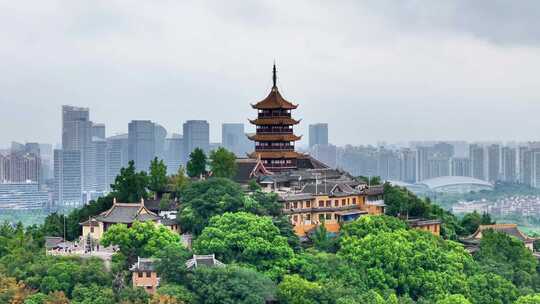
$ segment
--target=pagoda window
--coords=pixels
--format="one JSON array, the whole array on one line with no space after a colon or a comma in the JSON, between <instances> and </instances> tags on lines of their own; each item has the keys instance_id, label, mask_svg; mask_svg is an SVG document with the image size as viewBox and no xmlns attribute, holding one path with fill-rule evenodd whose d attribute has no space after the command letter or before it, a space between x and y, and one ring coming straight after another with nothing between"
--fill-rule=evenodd
<instances>
[{"instance_id":1,"label":"pagoda window","mask_svg":"<svg viewBox=\"0 0 540 304\"><path fill-rule=\"evenodd\" d=\"M334 206L337 207L339 206L339 200L335 200L334 202Z\"/></svg>"},{"instance_id":2,"label":"pagoda window","mask_svg":"<svg viewBox=\"0 0 540 304\"><path fill-rule=\"evenodd\" d=\"M326 216L326 220L331 220L332 218L332 214L331 213L327 213Z\"/></svg>"},{"instance_id":3,"label":"pagoda window","mask_svg":"<svg viewBox=\"0 0 540 304\"><path fill-rule=\"evenodd\" d=\"M298 202L294 202L294 207L295 209L298 208Z\"/></svg>"},{"instance_id":4,"label":"pagoda window","mask_svg":"<svg viewBox=\"0 0 540 304\"><path fill-rule=\"evenodd\" d=\"M320 213L322 214L319 214L319 221L322 222L323 222L325 218L325 214L324 213Z\"/></svg>"},{"instance_id":5,"label":"pagoda window","mask_svg":"<svg viewBox=\"0 0 540 304\"><path fill-rule=\"evenodd\" d=\"M356 204L356 199L354 196L352 199L352 203L355 204Z\"/></svg>"},{"instance_id":6,"label":"pagoda window","mask_svg":"<svg viewBox=\"0 0 540 304\"><path fill-rule=\"evenodd\" d=\"M305 204L306 208L311 208L311 202L310 201L306 201Z\"/></svg>"},{"instance_id":7,"label":"pagoda window","mask_svg":"<svg viewBox=\"0 0 540 304\"><path fill-rule=\"evenodd\" d=\"M326 207L331 207L331 202L332 201L328 200L326 202Z\"/></svg>"},{"instance_id":8,"label":"pagoda window","mask_svg":"<svg viewBox=\"0 0 540 304\"><path fill-rule=\"evenodd\" d=\"M342 205L345 205L346 203L346 199L342 199Z\"/></svg>"},{"instance_id":9,"label":"pagoda window","mask_svg":"<svg viewBox=\"0 0 540 304\"><path fill-rule=\"evenodd\" d=\"M306 220L309 221L311 220L311 215L310 214L306 214L305 217Z\"/></svg>"},{"instance_id":10,"label":"pagoda window","mask_svg":"<svg viewBox=\"0 0 540 304\"><path fill-rule=\"evenodd\" d=\"M143 272L139 272L137 273L139 278L142 278L143 276Z\"/></svg>"},{"instance_id":11,"label":"pagoda window","mask_svg":"<svg viewBox=\"0 0 540 304\"><path fill-rule=\"evenodd\" d=\"M285 209L289 209L290 208L290 204L291 203L287 202L285 204Z\"/></svg>"},{"instance_id":12,"label":"pagoda window","mask_svg":"<svg viewBox=\"0 0 540 304\"><path fill-rule=\"evenodd\" d=\"M323 200L319 200L318 204L320 208L321 207L324 207L324 201Z\"/></svg>"}]
</instances>

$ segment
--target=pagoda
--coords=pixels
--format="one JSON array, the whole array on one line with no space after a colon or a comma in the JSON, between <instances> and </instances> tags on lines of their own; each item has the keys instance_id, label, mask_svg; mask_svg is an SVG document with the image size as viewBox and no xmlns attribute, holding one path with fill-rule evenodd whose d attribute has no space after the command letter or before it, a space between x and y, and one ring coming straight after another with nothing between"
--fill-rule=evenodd
<instances>
[{"instance_id":1,"label":"pagoda","mask_svg":"<svg viewBox=\"0 0 540 304\"><path fill-rule=\"evenodd\" d=\"M258 111L258 118L249 121L256 126L256 134L249 136L249 139L255 141L255 150L249 157L260 159L264 165L264 167L270 171L275 172L294 169L298 169L298 159L304 156L304 155L295 151L295 142L301 139L301 136L296 136L293 131L293 126L299 123L299 120L292 119L291 112L299 106L284 99L279 92L276 83L277 78L276 73L276 67L274 63L273 70L273 85L269 94L265 99L251 106Z\"/></svg>"}]
</instances>

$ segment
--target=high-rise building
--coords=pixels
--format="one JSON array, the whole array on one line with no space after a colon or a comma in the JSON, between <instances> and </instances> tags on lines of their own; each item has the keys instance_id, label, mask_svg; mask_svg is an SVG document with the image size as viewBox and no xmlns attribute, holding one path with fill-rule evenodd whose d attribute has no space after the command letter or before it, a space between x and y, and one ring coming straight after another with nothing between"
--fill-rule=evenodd
<instances>
[{"instance_id":1,"label":"high-rise building","mask_svg":"<svg viewBox=\"0 0 540 304\"><path fill-rule=\"evenodd\" d=\"M184 146L183 139L182 135L176 134L173 133L172 137L166 139L165 144L166 149L165 150L165 162L167 166L167 174L172 175L177 173L179 168L183 163L184 150Z\"/></svg>"},{"instance_id":2,"label":"high-rise building","mask_svg":"<svg viewBox=\"0 0 540 304\"><path fill-rule=\"evenodd\" d=\"M430 157L430 147L422 146L418 146L416 149L416 172L417 174L416 178L416 182L424 180L429 178L429 174L428 161Z\"/></svg>"},{"instance_id":3,"label":"high-rise building","mask_svg":"<svg viewBox=\"0 0 540 304\"><path fill-rule=\"evenodd\" d=\"M471 162L471 173L472 177L477 179L486 180L485 168L485 164L484 149L483 147L477 144L473 144L469 146L469 158Z\"/></svg>"},{"instance_id":4,"label":"high-rise building","mask_svg":"<svg viewBox=\"0 0 540 304\"><path fill-rule=\"evenodd\" d=\"M128 159L134 161L135 167L138 170L148 171L151 161L155 155L155 124L148 120L132 120L128 126Z\"/></svg>"},{"instance_id":5,"label":"high-rise building","mask_svg":"<svg viewBox=\"0 0 540 304\"><path fill-rule=\"evenodd\" d=\"M329 141L328 140L328 124L326 123L317 123L315 124L310 124L309 127L309 146L310 148L316 145L328 145Z\"/></svg>"},{"instance_id":6,"label":"high-rise building","mask_svg":"<svg viewBox=\"0 0 540 304\"><path fill-rule=\"evenodd\" d=\"M99 123L93 123L92 126L92 138L95 137L102 139L106 139L106 131L105 124Z\"/></svg>"},{"instance_id":7,"label":"high-rise building","mask_svg":"<svg viewBox=\"0 0 540 304\"><path fill-rule=\"evenodd\" d=\"M97 137L93 137L92 141L89 147L89 155L90 169L89 175L90 177L89 182L90 186L87 191L89 191L101 193L107 190L107 177L106 162L107 140Z\"/></svg>"},{"instance_id":8,"label":"high-rise building","mask_svg":"<svg viewBox=\"0 0 540 304\"><path fill-rule=\"evenodd\" d=\"M165 128L159 124L155 123L155 133L154 131L155 138L154 143L155 141L155 156L163 160L165 159L165 141L167 136L167 132Z\"/></svg>"},{"instance_id":9,"label":"high-rise building","mask_svg":"<svg viewBox=\"0 0 540 304\"><path fill-rule=\"evenodd\" d=\"M400 164L401 168L400 170L401 174L400 180L404 181L408 183L414 183L416 180L416 154L414 150L408 149L404 149L400 151L400 156L401 160Z\"/></svg>"},{"instance_id":10,"label":"high-rise building","mask_svg":"<svg viewBox=\"0 0 540 304\"><path fill-rule=\"evenodd\" d=\"M327 145L317 145L313 146L310 150L313 157L322 162L326 165L332 168L337 168L337 147L333 145L329 144Z\"/></svg>"},{"instance_id":11,"label":"high-rise building","mask_svg":"<svg viewBox=\"0 0 540 304\"><path fill-rule=\"evenodd\" d=\"M450 144L444 142L441 142L437 143L431 147L431 152L435 157L450 158L454 156L454 146Z\"/></svg>"},{"instance_id":12,"label":"high-rise building","mask_svg":"<svg viewBox=\"0 0 540 304\"><path fill-rule=\"evenodd\" d=\"M516 167L517 163L517 153L515 148L506 146L502 148L501 157L502 155L502 176L504 181L509 182L515 182L518 180Z\"/></svg>"},{"instance_id":13,"label":"high-rise building","mask_svg":"<svg viewBox=\"0 0 540 304\"><path fill-rule=\"evenodd\" d=\"M107 173L106 188L108 191L110 188L110 184L114 183L117 175L120 173L121 168L127 167L128 163L128 134L122 134L120 135L112 136L107 138L106 157L106 169Z\"/></svg>"},{"instance_id":14,"label":"high-rise building","mask_svg":"<svg viewBox=\"0 0 540 304\"><path fill-rule=\"evenodd\" d=\"M41 173L42 181L46 182L46 181L54 179L53 170L53 152L52 145L43 143L40 146L41 169Z\"/></svg>"},{"instance_id":15,"label":"high-rise building","mask_svg":"<svg viewBox=\"0 0 540 304\"><path fill-rule=\"evenodd\" d=\"M223 123L222 126L222 146L226 149L234 153L238 157L246 157L246 154L251 151L251 144L245 133L243 123Z\"/></svg>"},{"instance_id":16,"label":"high-rise building","mask_svg":"<svg viewBox=\"0 0 540 304\"><path fill-rule=\"evenodd\" d=\"M454 176L463 176L470 177L471 175L471 162L469 158L460 157L456 157L451 159L451 175Z\"/></svg>"},{"instance_id":17,"label":"high-rise building","mask_svg":"<svg viewBox=\"0 0 540 304\"><path fill-rule=\"evenodd\" d=\"M183 125L184 156L184 162L187 162L190 153L196 148L201 148L206 154L210 151L209 128L208 122L204 120L187 120Z\"/></svg>"},{"instance_id":18,"label":"high-rise building","mask_svg":"<svg viewBox=\"0 0 540 304\"><path fill-rule=\"evenodd\" d=\"M500 145L496 144L492 144L487 147L487 164L488 174L487 174L489 182L495 182L500 180L500 176L501 170L500 171L501 155L501 149Z\"/></svg>"},{"instance_id":19,"label":"high-rise building","mask_svg":"<svg viewBox=\"0 0 540 304\"><path fill-rule=\"evenodd\" d=\"M444 157L436 157L428 159L428 177L426 178L434 178L438 177L449 176L450 174L450 162L448 158Z\"/></svg>"},{"instance_id":20,"label":"high-rise building","mask_svg":"<svg viewBox=\"0 0 540 304\"><path fill-rule=\"evenodd\" d=\"M383 180L398 180L401 174L400 169L400 162L399 155L394 151L383 148L380 148L378 155L378 176Z\"/></svg>"},{"instance_id":21,"label":"high-rise building","mask_svg":"<svg viewBox=\"0 0 540 304\"><path fill-rule=\"evenodd\" d=\"M7 154L0 154L0 183L19 183L30 182L39 183L41 180L41 161L39 154L29 153L23 149L21 150L18 149Z\"/></svg>"},{"instance_id":22,"label":"high-rise building","mask_svg":"<svg viewBox=\"0 0 540 304\"><path fill-rule=\"evenodd\" d=\"M54 149L54 176L55 180L53 198L54 203L58 206L76 206L81 204L82 197L81 160L81 152L76 150L70 150Z\"/></svg>"},{"instance_id":23,"label":"high-rise building","mask_svg":"<svg viewBox=\"0 0 540 304\"><path fill-rule=\"evenodd\" d=\"M90 159L89 150L92 141L93 125L89 118L89 109L85 108L65 105L62 108L62 149L65 151L80 151L81 175L82 191L92 191L92 181L93 177L91 175L92 170L91 167L92 163Z\"/></svg>"}]
</instances>

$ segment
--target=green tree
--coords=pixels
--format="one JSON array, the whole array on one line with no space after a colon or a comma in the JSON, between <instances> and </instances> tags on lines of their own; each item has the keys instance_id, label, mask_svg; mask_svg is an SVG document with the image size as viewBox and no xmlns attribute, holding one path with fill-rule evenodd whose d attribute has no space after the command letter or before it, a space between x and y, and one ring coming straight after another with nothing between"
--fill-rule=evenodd
<instances>
[{"instance_id":1,"label":"green tree","mask_svg":"<svg viewBox=\"0 0 540 304\"><path fill-rule=\"evenodd\" d=\"M521 241L509 235L491 230L483 231L480 249L475 256L475 258L483 271L497 274L509 280L519 287L532 287L538 263L529 249L527 249Z\"/></svg>"},{"instance_id":2,"label":"green tree","mask_svg":"<svg viewBox=\"0 0 540 304\"><path fill-rule=\"evenodd\" d=\"M281 303L290 304L309 304L328 303L328 299L324 291L323 287L316 282L311 282L304 279L297 275L286 275L283 280L278 286L277 295Z\"/></svg>"},{"instance_id":3,"label":"green tree","mask_svg":"<svg viewBox=\"0 0 540 304\"><path fill-rule=\"evenodd\" d=\"M187 187L190 181L190 180L186 175L185 169L183 166L179 166L177 173L169 178L169 184L171 188L174 192L176 197L179 197L181 192L182 191Z\"/></svg>"},{"instance_id":4,"label":"green tree","mask_svg":"<svg viewBox=\"0 0 540 304\"><path fill-rule=\"evenodd\" d=\"M112 289L96 285L84 286L86 285L76 285L73 291L73 299L72 304L115 304L114 295Z\"/></svg>"},{"instance_id":5,"label":"green tree","mask_svg":"<svg viewBox=\"0 0 540 304\"><path fill-rule=\"evenodd\" d=\"M169 283L173 283L180 284L185 283L185 278L187 271L185 263L191 256L190 252L180 244L170 244L157 252L156 256L158 259L156 263L156 269L160 276L161 280Z\"/></svg>"},{"instance_id":6,"label":"green tree","mask_svg":"<svg viewBox=\"0 0 540 304\"><path fill-rule=\"evenodd\" d=\"M142 288L122 288L118 293L117 297L119 303L128 304L146 304L148 303L150 298L147 292Z\"/></svg>"},{"instance_id":7,"label":"green tree","mask_svg":"<svg viewBox=\"0 0 540 304\"><path fill-rule=\"evenodd\" d=\"M167 174L167 168L163 161L156 157L151 161L149 170L150 172L148 179L149 179L148 188L158 194L163 193L166 189L168 181Z\"/></svg>"},{"instance_id":8,"label":"green tree","mask_svg":"<svg viewBox=\"0 0 540 304\"><path fill-rule=\"evenodd\" d=\"M121 202L139 202L141 198L147 198L148 177L146 172L142 171L137 173L135 169L134 161L130 161L127 168L121 168L120 173L116 178L114 184L111 185L113 196L117 198Z\"/></svg>"},{"instance_id":9,"label":"green tree","mask_svg":"<svg viewBox=\"0 0 540 304\"><path fill-rule=\"evenodd\" d=\"M209 156L210 160L210 166L212 171L212 175L216 177L232 178L236 175L237 171L236 157L235 154L220 146L218 149L211 151Z\"/></svg>"},{"instance_id":10,"label":"green tree","mask_svg":"<svg viewBox=\"0 0 540 304\"><path fill-rule=\"evenodd\" d=\"M369 288L381 290L394 289L398 295L407 295L416 300L423 298L433 300L444 294L460 294L466 291L466 274L475 266L471 257L460 244L440 239L430 233L413 229L409 230L400 229L393 232L384 232L373 235L368 235L362 238L352 237L344 237L341 241L341 248L338 252L338 255L349 261L351 267L359 271L365 272L365 280Z\"/></svg>"},{"instance_id":11,"label":"green tree","mask_svg":"<svg viewBox=\"0 0 540 304\"><path fill-rule=\"evenodd\" d=\"M271 217L263 217L244 212L226 213L222 215L211 218L209 225L203 230L201 234L194 243L194 248L197 253L208 254L216 254L217 258L226 263L234 262L248 264L260 271L265 271L272 277L276 278L285 271L288 264L288 260L293 256L293 251L289 246L285 237L281 236L279 230L272 222Z\"/></svg>"},{"instance_id":12,"label":"green tree","mask_svg":"<svg viewBox=\"0 0 540 304\"><path fill-rule=\"evenodd\" d=\"M471 302L461 294L457 294L459 295L451 295L444 297L444 299L439 300L435 303L438 304L471 304Z\"/></svg>"},{"instance_id":13,"label":"green tree","mask_svg":"<svg viewBox=\"0 0 540 304\"><path fill-rule=\"evenodd\" d=\"M513 304L540 304L540 294L532 294L528 295L519 297L517 301Z\"/></svg>"},{"instance_id":14,"label":"green tree","mask_svg":"<svg viewBox=\"0 0 540 304\"><path fill-rule=\"evenodd\" d=\"M189 160L187 164L187 172L188 176L193 177L199 177L205 174L206 172L206 168L207 158L203 150L199 148L195 148L189 155Z\"/></svg>"},{"instance_id":15,"label":"green tree","mask_svg":"<svg viewBox=\"0 0 540 304\"><path fill-rule=\"evenodd\" d=\"M158 253L161 249L173 244L177 244L181 241L179 235L171 231L163 225L158 225L152 222L139 222L135 221L132 226L128 228L125 224L116 224L112 226L106 231L101 240L101 245L106 246L115 245L119 246L120 252L126 257L129 264L134 263L138 257L151 257Z\"/></svg>"},{"instance_id":16,"label":"green tree","mask_svg":"<svg viewBox=\"0 0 540 304\"><path fill-rule=\"evenodd\" d=\"M362 216L355 220L344 225L341 231L343 237L351 237L362 238L366 236L380 233L385 232L392 232L398 230L404 230L409 229L405 222L395 217L383 215L368 215L366 216Z\"/></svg>"},{"instance_id":17,"label":"green tree","mask_svg":"<svg viewBox=\"0 0 540 304\"><path fill-rule=\"evenodd\" d=\"M185 287L181 285L171 284L164 284L159 287L157 291L158 295L165 295L173 297L178 300L182 303L195 303L194 301L194 297L195 297L193 293Z\"/></svg>"},{"instance_id":18,"label":"green tree","mask_svg":"<svg viewBox=\"0 0 540 304\"><path fill-rule=\"evenodd\" d=\"M253 270L234 266L225 266L223 267L200 267L195 270L193 277L190 283L190 288L195 296L195 303L205 304L224 303L252 304L263 303L268 299L273 299L275 296L275 285L269 278Z\"/></svg>"},{"instance_id":19,"label":"green tree","mask_svg":"<svg viewBox=\"0 0 540 304\"><path fill-rule=\"evenodd\" d=\"M324 225L318 225L316 229L309 235L309 237L313 243L314 248L321 251L328 252L335 252L337 249L337 237L330 235L328 231Z\"/></svg>"},{"instance_id":20,"label":"green tree","mask_svg":"<svg viewBox=\"0 0 540 304\"><path fill-rule=\"evenodd\" d=\"M182 192L182 203L180 208L180 212L179 220L183 231L189 231L196 235L200 233L204 227L208 225L208 221L212 216L228 212L233 212L241 210L244 205L244 194L240 186L229 179L217 178L213 178L208 180L194 182L188 185Z\"/></svg>"},{"instance_id":21,"label":"green tree","mask_svg":"<svg viewBox=\"0 0 540 304\"><path fill-rule=\"evenodd\" d=\"M508 304L512 303L517 299L518 293L517 289L511 282L496 274L487 273L485 274L477 274L468 278L468 285L470 289L470 299L475 304Z\"/></svg>"}]
</instances>

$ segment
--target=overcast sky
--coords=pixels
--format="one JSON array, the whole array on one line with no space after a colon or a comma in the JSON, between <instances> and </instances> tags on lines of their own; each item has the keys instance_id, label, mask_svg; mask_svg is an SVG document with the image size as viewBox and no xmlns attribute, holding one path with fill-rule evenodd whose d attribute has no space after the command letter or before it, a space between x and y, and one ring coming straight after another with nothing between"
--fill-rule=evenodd
<instances>
[{"instance_id":1,"label":"overcast sky","mask_svg":"<svg viewBox=\"0 0 540 304\"><path fill-rule=\"evenodd\" d=\"M303 120L297 131L307 139L307 124L318 122L329 122L331 143L356 144L438 139L489 140L540 140L540 1L530 0L374 1L196 1L72 0L24 1L0 0L0 145L14 140L59 143L61 134L61 104L90 107L92 121L106 123L108 135L127 132L127 123L133 119L149 119L164 125L169 132L181 132L181 122L190 119L208 119L211 124L211 141L220 141L222 122L245 122L256 115L249 105L265 97L271 87L271 65L275 58L278 66L278 86L286 98L300 105L294 116Z\"/></svg>"}]
</instances>

